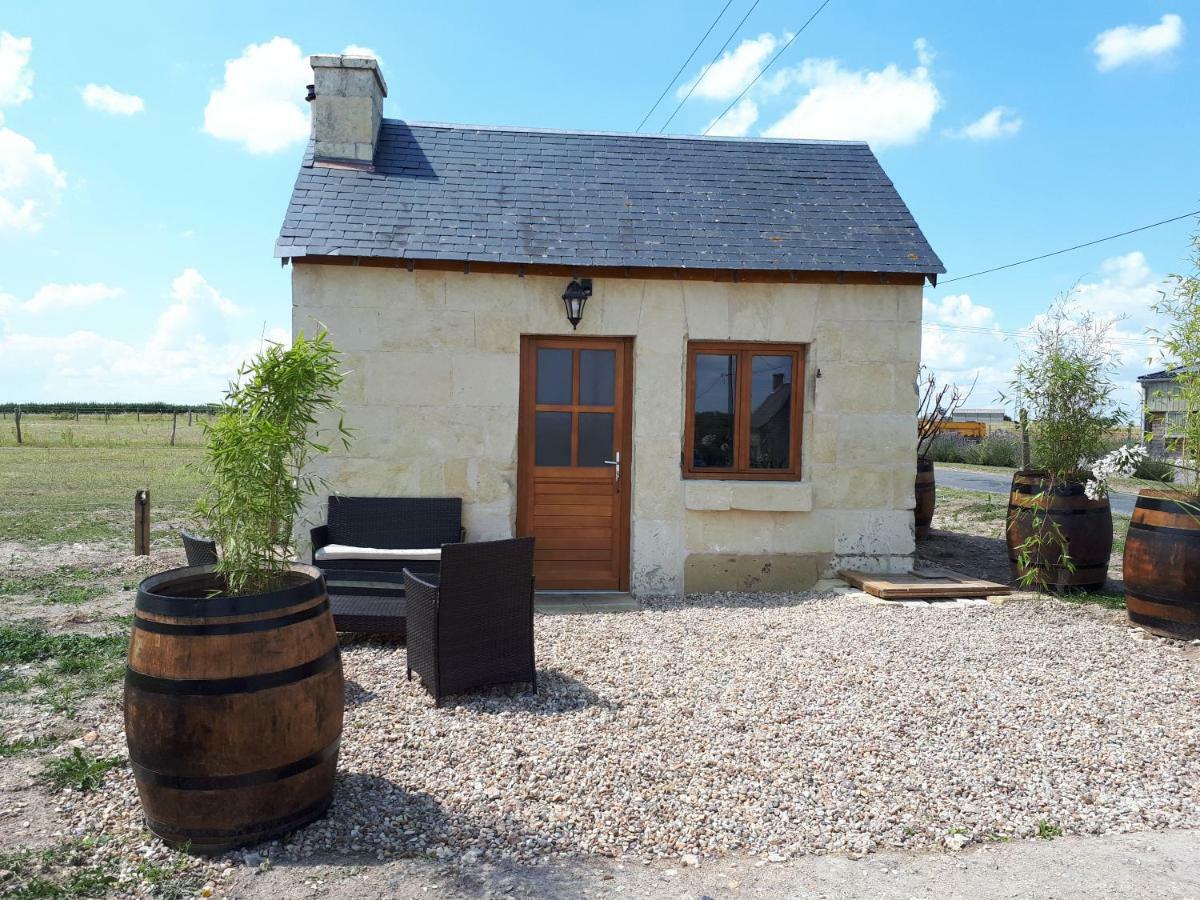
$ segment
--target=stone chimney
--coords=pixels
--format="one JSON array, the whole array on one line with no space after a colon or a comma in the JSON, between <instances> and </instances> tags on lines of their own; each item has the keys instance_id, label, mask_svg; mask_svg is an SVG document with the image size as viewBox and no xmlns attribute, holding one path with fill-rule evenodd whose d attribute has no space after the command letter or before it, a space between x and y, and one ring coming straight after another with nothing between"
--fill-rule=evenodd
<instances>
[{"instance_id":1,"label":"stone chimney","mask_svg":"<svg viewBox=\"0 0 1200 900\"><path fill-rule=\"evenodd\" d=\"M309 98L312 103L312 125L314 141L314 157L316 161L367 164L373 163L387 89L376 58L342 55L315 55L309 58L314 74L314 83L310 88Z\"/></svg>"}]
</instances>

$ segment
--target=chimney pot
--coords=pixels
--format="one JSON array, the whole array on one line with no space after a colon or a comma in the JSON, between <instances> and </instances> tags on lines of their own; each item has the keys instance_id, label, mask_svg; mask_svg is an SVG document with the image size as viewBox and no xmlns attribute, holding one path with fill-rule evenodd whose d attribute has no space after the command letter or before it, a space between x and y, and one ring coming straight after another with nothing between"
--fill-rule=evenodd
<instances>
[{"instance_id":1,"label":"chimney pot","mask_svg":"<svg viewBox=\"0 0 1200 900\"><path fill-rule=\"evenodd\" d=\"M312 123L315 160L373 164L387 88L377 60L369 57L340 55L315 55L309 58L314 74L314 83L309 93L312 104Z\"/></svg>"},{"instance_id":2,"label":"chimney pot","mask_svg":"<svg viewBox=\"0 0 1200 900\"><path fill-rule=\"evenodd\" d=\"M783 386L785 377L784 373L780 372L773 373L772 384L772 391L777 390Z\"/></svg>"}]
</instances>

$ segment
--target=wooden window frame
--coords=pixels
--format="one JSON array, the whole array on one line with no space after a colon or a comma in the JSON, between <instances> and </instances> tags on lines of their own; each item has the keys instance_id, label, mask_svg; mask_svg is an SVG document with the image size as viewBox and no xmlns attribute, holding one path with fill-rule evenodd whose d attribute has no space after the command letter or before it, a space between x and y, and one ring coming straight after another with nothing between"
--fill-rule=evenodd
<instances>
[{"instance_id":1,"label":"wooden window frame","mask_svg":"<svg viewBox=\"0 0 1200 900\"><path fill-rule=\"evenodd\" d=\"M805 360L808 344L728 341L688 341L687 348L685 394L685 434L681 465L683 478L717 480L794 481L800 479L803 400L805 389ZM790 466L786 469L756 469L749 466L750 428L751 356L789 356L793 359L793 387L791 401ZM737 355L737 395L734 414L734 467L723 469L694 467L696 356L704 354Z\"/></svg>"}]
</instances>

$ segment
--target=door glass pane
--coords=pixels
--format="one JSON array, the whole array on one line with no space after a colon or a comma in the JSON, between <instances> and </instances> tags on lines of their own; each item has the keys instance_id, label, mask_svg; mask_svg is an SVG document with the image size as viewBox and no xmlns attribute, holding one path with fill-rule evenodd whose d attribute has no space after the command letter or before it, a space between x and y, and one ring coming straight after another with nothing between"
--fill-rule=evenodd
<instances>
[{"instance_id":1,"label":"door glass pane","mask_svg":"<svg viewBox=\"0 0 1200 900\"><path fill-rule=\"evenodd\" d=\"M615 459L613 455L613 413L579 413L579 424L578 466L591 467L604 466L606 460Z\"/></svg>"},{"instance_id":2,"label":"door glass pane","mask_svg":"<svg viewBox=\"0 0 1200 900\"><path fill-rule=\"evenodd\" d=\"M793 356L754 355L752 361L749 464L752 468L769 469L782 469L789 467L792 417Z\"/></svg>"},{"instance_id":3,"label":"door glass pane","mask_svg":"<svg viewBox=\"0 0 1200 900\"><path fill-rule=\"evenodd\" d=\"M568 412L536 412L535 427L535 466L571 466L571 424L572 414Z\"/></svg>"},{"instance_id":4,"label":"door glass pane","mask_svg":"<svg viewBox=\"0 0 1200 900\"><path fill-rule=\"evenodd\" d=\"M612 405L614 401L615 373L615 350L580 350L580 374L579 403L583 405Z\"/></svg>"},{"instance_id":5,"label":"door glass pane","mask_svg":"<svg viewBox=\"0 0 1200 900\"><path fill-rule=\"evenodd\" d=\"M572 400L572 350L563 348L538 348L537 353L536 402L540 404L570 404Z\"/></svg>"},{"instance_id":6,"label":"door glass pane","mask_svg":"<svg viewBox=\"0 0 1200 900\"><path fill-rule=\"evenodd\" d=\"M695 357L694 436L693 468L731 468L734 464L733 429L736 392L736 370L737 358L735 354L699 354Z\"/></svg>"}]
</instances>

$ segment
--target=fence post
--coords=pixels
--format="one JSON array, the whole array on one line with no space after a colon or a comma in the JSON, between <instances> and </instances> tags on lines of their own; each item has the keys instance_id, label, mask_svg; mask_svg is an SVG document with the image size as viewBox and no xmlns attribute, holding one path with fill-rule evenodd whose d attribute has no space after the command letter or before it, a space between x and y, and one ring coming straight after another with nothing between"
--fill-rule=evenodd
<instances>
[{"instance_id":1,"label":"fence post","mask_svg":"<svg viewBox=\"0 0 1200 900\"><path fill-rule=\"evenodd\" d=\"M140 423L140 409L136 409L138 410L135 410L136 417L136 421Z\"/></svg>"},{"instance_id":2,"label":"fence post","mask_svg":"<svg viewBox=\"0 0 1200 900\"><path fill-rule=\"evenodd\" d=\"M148 489L142 489L135 492L134 505L134 555L143 556L149 555L150 541L150 493Z\"/></svg>"},{"instance_id":3,"label":"fence post","mask_svg":"<svg viewBox=\"0 0 1200 900\"><path fill-rule=\"evenodd\" d=\"M193 421L193 411L189 409L188 412L188 428L192 427Z\"/></svg>"},{"instance_id":4,"label":"fence post","mask_svg":"<svg viewBox=\"0 0 1200 900\"><path fill-rule=\"evenodd\" d=\"M16 430L16 441L18 445L22 445L22 440L21 419L22 415L20 406L18 405L15 409L14 417Z\"/></svg>"},{"instance_id":5,"label":"fence post","mask_svg":"<svg viewBox=\"0 0 1200 900\"><path fill-rule=\"evenodd\" d=\"M1031 449L1028 431L1028 414L1026 409L1021 409L1019 415L1020 425L1022 440L1022 470L1028 470L1031 466Z\"/></svg>"},{"instance_id":6,"label":"fence post","mask_svg":"<svg viewBox=\"0 0 1200 900\"><path fill-rule=\"evenodd\" d=\"M170 446L175 446L176 438L176 430L178 413L177 412L172 415L172 428L170 440Z\"/></svg>"}]
</instances>

